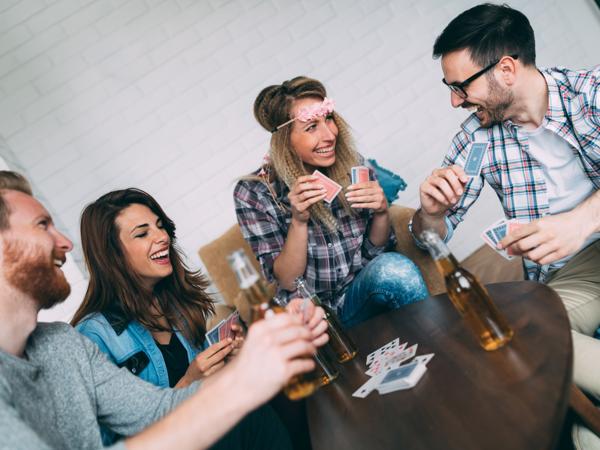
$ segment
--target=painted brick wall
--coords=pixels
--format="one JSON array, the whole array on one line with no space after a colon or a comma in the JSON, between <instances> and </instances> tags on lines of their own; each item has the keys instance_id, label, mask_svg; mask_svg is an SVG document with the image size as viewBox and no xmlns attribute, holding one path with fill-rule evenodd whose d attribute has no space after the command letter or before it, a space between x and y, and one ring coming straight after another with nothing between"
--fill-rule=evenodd
<instances>
[{"instance_id":1,"label":"painted brick wall","mask_svg":"<svg viewBox=\"0 0 600 450\"><path fill-rule=\"evenodd\" d=\"M260 88L303 73L323 80L353 129L362 152L401 174L409 184L398 203L417 206L418 184L440 161L465 112L451 110L438 62L431 59L432 42L451 18L476 2L461 0L268 0L2 0L0 10L0 133L61 221L70 237L78 243L78 217L85 204L111 189L136 186L152 192L178 225L180 242L195 267L201 265L195 251L235 222L231 194L234 178L255 169L266 149L269 137L253 120L250 107ZM510 3L527 14L537 33L539 64L586 67L600 63L600 15L592 0L519 0ZM451 243L457 255L462 258L482 243L474 236L501 213L493 194L488 191Z\"/></svg>"}]
</instances>

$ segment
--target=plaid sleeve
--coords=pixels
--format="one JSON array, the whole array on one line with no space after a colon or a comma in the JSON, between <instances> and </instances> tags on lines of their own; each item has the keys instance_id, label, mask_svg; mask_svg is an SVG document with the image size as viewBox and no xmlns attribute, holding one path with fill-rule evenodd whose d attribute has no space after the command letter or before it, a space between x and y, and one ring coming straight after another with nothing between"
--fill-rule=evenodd
<instances>
[{"instance_id":1,"label":"plaid sleeve","mask_svg":"<svg viewBox=\"0 0 600 450\"><path fill-rule=\"evenodd\" d=\"M597 65L592 72L594 75L592 78L590 97L591 98L590 107L591 120L596 126L600 127L600 65Z\"/></svg>"},{"instance_id":2,"label":"plaid sleeve","mask_svg":"<svg viewBox=\"0 0 600 450\"><path fill-rule=\"evenodd\" d=\"M245 239L251 247L260 264L265 278L270 282L276 281L273 272L274 261L281 252L285 242L285 236L274 214L276 207L267 190L262 188L260 181L245 181L239 181L234 190L234 200L237 219Z\"/></svg>"},{"instance_id":3,"label":"plaid sleeve","mask_svg":"<svg viewBox=\"0 0 600 450\"><path fill-rule=\"evenodd\" d=\"M484 178L482 174L477 178L473 178L468 181L465 187L463 194L458 203L448 210L446 217L446 224L452 227L448 230L449 236L463 219L466 213L479 196L484 185ZM461 131L454 137L449 150L444 159L442 166L446 167L457 164L463 167L466 160L468 146L471 140L466 132Z\"/></svg>"}]
</instances>

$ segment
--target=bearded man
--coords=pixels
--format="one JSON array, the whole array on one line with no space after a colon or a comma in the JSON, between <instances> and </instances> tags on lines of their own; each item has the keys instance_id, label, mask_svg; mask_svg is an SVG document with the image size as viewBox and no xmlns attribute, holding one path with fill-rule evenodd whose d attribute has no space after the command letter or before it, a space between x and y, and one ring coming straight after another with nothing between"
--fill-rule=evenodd
<instances>
[{"instance_id":1,"label":"bearded man","mask_svg":"<svg viewBox=\"0 0 600 450\"><path fill-rule=\"evenodd\" d=\"M48 211L33 197L27 181L13 173L1 172L0 177L0 448L21 449L98 449L103 448L98 423L105 425L128 438L111 447L115 449L204 449L216 443L238 422L247 432L236 434L240 437L239 448L291 448L289 437L275 429L276 424L255 412L245 416L277 393L292 376L312 369L315 344L322 345L327 339L322 339L326 325L317 333L304 327L300 316L278 314L250 326L245 344L236 358L215 375L182 389L159 389L111 363L94 344L65 323L37 323L39 309L49 308L66 298L71 290L61 268L73 243L57 230Z\"/></svg>"},{"instance_id":2,"label":"bearded man","mask_svg":"<svg viewBox=\"0 0 600 450\"><path fill-rule=\"evenodd\" d=\"M435 42L433 55L442 59L443 83L451 90L451 105L473 111L454 138L441 168L436 169L420 186L420 205L411 222L411 229L417 238L424 229L433 229L448 242L454 230L477 199L486 180L495 191L502 204L507 219L515 219L522 224L500 241L497 248L523 257L525 275L528 279L547 283L559 294L567 310L573 332L574 352L574 381L584 390L600 399L600 341L592 337L600 322L600 179L600 68L576 71L560 68L541 70L536 67L534 33L527 18L521 13L505 5L482 4L465 11L452 20ZM463 169L472 142L488 143L479 175L469 178Z\"/></svg>"}]
</instances>

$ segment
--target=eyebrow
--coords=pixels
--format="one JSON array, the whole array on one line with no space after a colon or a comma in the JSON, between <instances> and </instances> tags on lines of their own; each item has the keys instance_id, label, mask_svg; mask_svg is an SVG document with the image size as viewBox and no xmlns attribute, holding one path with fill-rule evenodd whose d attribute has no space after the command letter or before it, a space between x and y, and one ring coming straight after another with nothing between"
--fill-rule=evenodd
<instances>
[{"instance_id":1,"label":"eyebrow","mask_svg":"<svg viewBox=\"0 0 600 450\"><path fill-rule=\"evenodd\" d=\"M147 223L143 223L145 224L140 224L135 226L131 231L130 234L133 234L137 229L142 228L149 227L149 224Z\"/></svg>"}]
</instances>

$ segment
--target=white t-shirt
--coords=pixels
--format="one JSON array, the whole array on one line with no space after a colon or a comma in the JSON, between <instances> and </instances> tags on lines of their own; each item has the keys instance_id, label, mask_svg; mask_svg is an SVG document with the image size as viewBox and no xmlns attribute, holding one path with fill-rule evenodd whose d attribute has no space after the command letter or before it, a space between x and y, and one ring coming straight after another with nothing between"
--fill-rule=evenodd
<instances>
[{"instance_id":1,"label":"white t-shirt","mask_svg":"<svg viewBox=\"0 0 600 450\"><path fill-rule=\"evenodd\" d=\"M581 203L595 191L594 186L585 173L575 149L564 139L542 125L534 130L522 130L523 134L528 137L529 145L528 154L540 164L545 177L550 210L550 214L557 214L571 210ZM553 263L550 268L557 269L563 266L574 255L571 255ZM592 242L600 238L600 233L593 233L585 242L582 248L586 247Z\"/></svg>"}]
</instances>

